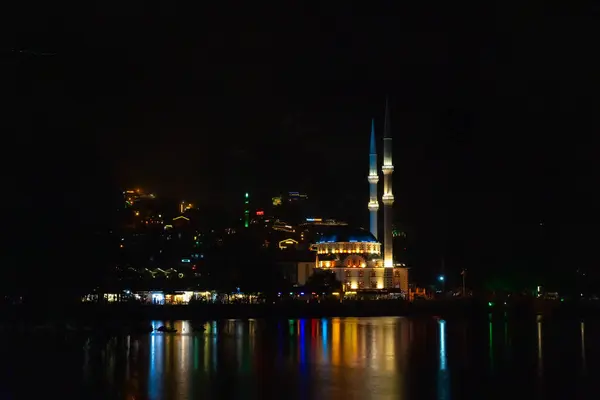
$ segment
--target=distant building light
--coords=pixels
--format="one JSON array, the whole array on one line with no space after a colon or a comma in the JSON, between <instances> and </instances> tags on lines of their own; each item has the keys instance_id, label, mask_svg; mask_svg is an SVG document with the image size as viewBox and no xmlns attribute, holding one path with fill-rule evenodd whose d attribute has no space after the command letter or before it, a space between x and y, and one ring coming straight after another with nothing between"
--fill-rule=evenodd
<instances>
[{"instance_id":1,"label":"distant building light","mask_svg":"<svg viewBox=\"0 0 600 400\"><path fill-rule=\"evenodd\" d=\"M192 261L189 259L181 259L181 262L184 263L189 263Z\"/></svg>"},{"instance_id":2,"label":"distant building light","mask_svg":"<svg viewBox=\"0 0 600 400\"><path fill-rule=\"evenodd\" d=\"M289 239L285 239L279 242L279 248L283 250L284 249L285 249L290 245L298 244L298 241L294 240L295 239L287 238Z\"/></svg>"}]
</instances>

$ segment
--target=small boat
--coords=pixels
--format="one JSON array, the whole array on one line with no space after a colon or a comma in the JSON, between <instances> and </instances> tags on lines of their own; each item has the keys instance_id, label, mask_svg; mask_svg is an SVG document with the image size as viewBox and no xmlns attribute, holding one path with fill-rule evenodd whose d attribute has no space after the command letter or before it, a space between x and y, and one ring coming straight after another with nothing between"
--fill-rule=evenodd
<instances>
[{"instance_id":1,"label":"small boat","mask_svg":"<svg viewBox=\"0 0 600 400\"><path fill-rule=\"evenodd\" d=\"M172 333L176 333L177 331L177 329L171 327L161 326L155 330L159 331L157 332Z\"/></svg>"}]
</instances>

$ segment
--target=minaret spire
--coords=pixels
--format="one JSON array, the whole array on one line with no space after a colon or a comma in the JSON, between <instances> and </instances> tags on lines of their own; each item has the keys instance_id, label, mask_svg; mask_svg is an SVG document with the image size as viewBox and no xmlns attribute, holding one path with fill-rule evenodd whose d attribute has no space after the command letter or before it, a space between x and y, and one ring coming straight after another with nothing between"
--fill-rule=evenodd
<instances>
[{"instance_id":1,"label":"minaret spire","mask_svg":"<svg viewBox=\"0 0 600 400\"><path fill-rule=\"evenodd\" d=\"M370 145L370 153L371 155L375 154L376 156L376 150L375 131L375 127L374 125L375 121L373 117L372 122L371 128Z\"/></svg>"},{"instance_id":2,"label":"minaret spire","mask_svg":"<svg viewBox=\"0 0 600 400\"><path fill-rule=\"evenodd\" d=\"M382 170L384 177L384 184L382 200L384 207L384 267L389 269L394 268L392 223L393 219L392 208L394 201L394 197L392 187L392 176L394 169L392 158L392 139L390 121L389 101L386 96L385 118L384 123L383 153L384 155ZM392 284L392 276L387 277L388 285Z\"/></svg>"},{"instance_id":3,"label":"minaret spire","mask_svg":"<svg viewBox=\"0 0 600 400\"><path fill-rule=\"evenodd\" d=\"M374 118L373 120L372 118L370 143L369 164L369 172L368 179L370 191L370 194L368 206L370 217L370 231L376 239L378 236L378 224L377 224L379 204L377 196L377 186L379 179L377 168L377 160L375 136Z\"/></svg>"}]
</instances>

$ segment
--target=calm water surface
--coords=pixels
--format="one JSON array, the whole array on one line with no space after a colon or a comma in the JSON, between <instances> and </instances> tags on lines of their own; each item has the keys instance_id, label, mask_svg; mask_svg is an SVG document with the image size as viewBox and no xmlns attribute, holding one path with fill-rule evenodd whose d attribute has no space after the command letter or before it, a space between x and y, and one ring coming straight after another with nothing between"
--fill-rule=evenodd
<instances>
[{"instance_id":1,"label":"calm water surface","mask_svg":"<svg viewBox=\"0 0 600 400\"><path fill-rule=\"evenodd\" d=\"M189 321L172 322L179 333L155 333L84 345L83 340L60 346L55 341L4 339L0 399L32 398L125 399L292 399L509 399L514 397L573 399L600 399L600 326L596 322L535 320L516 322L501 320L485 321L385 318L345 318L288 320L282 321L242 320L210 321L204 333L192 333ZM162 321L152 321L155 328L166 323Z\"/></svg>"}]
</instances>

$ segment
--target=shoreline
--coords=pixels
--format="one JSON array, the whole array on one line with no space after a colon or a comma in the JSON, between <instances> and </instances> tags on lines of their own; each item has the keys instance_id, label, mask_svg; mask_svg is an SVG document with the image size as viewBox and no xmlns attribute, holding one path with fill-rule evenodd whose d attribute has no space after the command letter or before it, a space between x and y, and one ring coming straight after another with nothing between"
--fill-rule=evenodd
<instances>
[{"instance_id":1,"label":"shoreline","mask_svg":"<svg viewBox=\"0 0 600 400\"><path fill-rule=\"evenodd\" d=\"M516 318L540 315L547 317L589 317L600 316L600 304L587 304L547 302L525 302L506 305L498 305L490 306L487 301L479 301L472 299L446 301L431 301L409 302L396 300L386 301L357 301L310 303L299 302L268 304L200 304L180 305L122 304L78 304L68 307L52 307L51 303L42 307L33 307L22 305L0 307L4 322L70 321L93 322L109 321L116 322L128 322L158 320L209 320L232 319L277 319L391 316L400 317L479 318L488 318L492 316Z\"/></svg>"}]
</instances>

